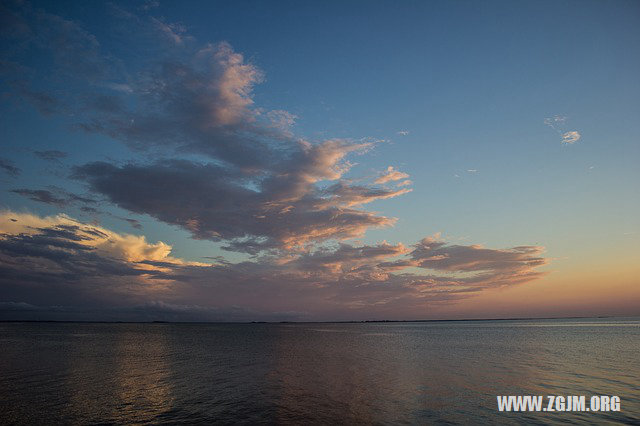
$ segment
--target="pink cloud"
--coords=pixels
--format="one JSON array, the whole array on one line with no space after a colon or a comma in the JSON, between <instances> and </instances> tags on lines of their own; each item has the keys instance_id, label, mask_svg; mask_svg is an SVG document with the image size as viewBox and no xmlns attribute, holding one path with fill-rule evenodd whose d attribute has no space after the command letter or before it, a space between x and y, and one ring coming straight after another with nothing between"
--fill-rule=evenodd
<instances>
[{"instance_id":1,"label":"pink cloud","mask_svg":"<svg viewBox=\"0 0 640 426\"><path fill-rule=\"evenodd\" d=\"M401 172L395 169L390 165L385 172L378 177L374 182L378 184L383 184L391 181L395 181L408 178L410 177L407 173Z\"/></svg>"}]
</instances>

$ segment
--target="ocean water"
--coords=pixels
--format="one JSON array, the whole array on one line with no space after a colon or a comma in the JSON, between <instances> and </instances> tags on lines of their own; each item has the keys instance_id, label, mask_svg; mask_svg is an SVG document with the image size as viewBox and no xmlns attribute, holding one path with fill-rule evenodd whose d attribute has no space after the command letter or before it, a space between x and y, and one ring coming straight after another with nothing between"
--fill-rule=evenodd
<instances>
[{"instance_id":1,"label":"ocean water","mask_svg":"<svg viewBox=\"0 0 640 426\"><path fill-rule=\"evenodd\" d=\"M390 323L211 324L0 323L0 424L100 423L105 424L143 423L298 424L543 424L573 423L596 424L631 424L640 422L640 318L508 321L477 321ZM621 398L620 412L546 412L506 413L498 411L496 395L586 395L588 407L590 395L616 395Z\"/></svg>"}]
</instances>

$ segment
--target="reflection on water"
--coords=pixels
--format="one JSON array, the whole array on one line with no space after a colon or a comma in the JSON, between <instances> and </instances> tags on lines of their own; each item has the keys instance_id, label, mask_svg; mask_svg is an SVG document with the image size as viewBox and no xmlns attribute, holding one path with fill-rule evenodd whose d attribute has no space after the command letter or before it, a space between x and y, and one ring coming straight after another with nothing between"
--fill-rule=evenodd
<instances>
[{"instance_id":1,"label":"reflection on water","mask_svg":"<svg viewBox=\"0 0 640 426\"><path fill-rule=\"evenodd\" d=\"M161 423L217 421L223 423L451 423L455 424L500 423L554 424L559 422L606 423L634 423L640 419L639 319L614 319L338 324L130 324L0 323L0 423ZM496 395L595 395L620 395L622 411L618 413L497 413Z\"/></svg>"},{"instance_id":2,"label":"reflection on water","mask_svg":"<svg viewBox=\"0 0 640 426\"><path fill-rule=\"evenodd\" d=\"M131 331L120 333L116 345L115 357L117 364L115 372L114 403L115 412L111 416L126 418L128 422L137 422L142 421L146 418L155 418L172 407L172 395L170 385L170 371L166 333L160 328L156 328L153 337L141 336L139 332Z\"/></svg>"}]
</instances>

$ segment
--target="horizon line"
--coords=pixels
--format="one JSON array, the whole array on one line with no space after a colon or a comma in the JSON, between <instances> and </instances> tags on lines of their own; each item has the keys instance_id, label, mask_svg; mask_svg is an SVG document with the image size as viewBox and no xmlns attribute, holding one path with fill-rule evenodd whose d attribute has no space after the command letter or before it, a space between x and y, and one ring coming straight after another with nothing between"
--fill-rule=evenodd
<instances>
[{"instance_id":1,"label":"horizon line","mask_svg":"<svg viewBox=\"0 0 640 426\"><path fill-rule=\"evenodd\" d=\"M102 324L346 324L369 323L409 323L432 322L463 322L468 321L472 322L489 321L521 321L542 320L575 319L598 319L621 318L640 318L640 315L623 316L615 315L585 316L549 317L520 317L498 318L479 318L457 319L422 319L400 320L355 320L333 321L289 321L285 320L279 321L174 321L157 320L143 321L123 321L115 320L111 321L101 320L16 320L6 319L0 320L0 323L69 323Z\"/></svg>"}]
</instances>

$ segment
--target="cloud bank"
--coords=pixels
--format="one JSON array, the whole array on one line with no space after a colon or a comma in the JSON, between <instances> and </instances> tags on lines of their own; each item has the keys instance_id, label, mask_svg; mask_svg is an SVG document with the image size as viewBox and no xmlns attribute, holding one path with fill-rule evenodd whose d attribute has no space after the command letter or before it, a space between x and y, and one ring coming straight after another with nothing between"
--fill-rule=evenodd
<instances>
[{"instance_id":1,"label":"cloud bank","mask_svg":"<svg viewBox=\"0 0 640 426\"><path fill-rule=\"evenodd\" d=\"M64 215L45 217L7 211L0 213L0 287L7 302L28 304L41 314L45 306L58 306L77 313L77 307L103 309L105 305L114 310L134 310L151 302L184 307L184 318L210 318L207 309L220 313L233 307L236 320L280 319L284 313L297 313L286 318L302 320L334 319L419 318L430 307L444 303L451 303L487 289L507 287L534 280L545 273L535 270L549 261L542 256L543 247L527 246L499 250L473 246L451 245L435 236L426 238L411 246L383 242L376 245L353 245L344 243L290 256L265 256L250 261L231 263L218 259L212 263L189 262L171 256L171 246L162 242L150 243L142 236L116 233L103 227L80 222Z\"/></svg>"}]
</instances>

